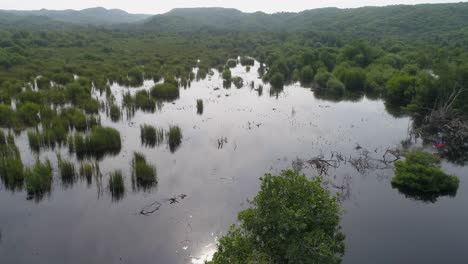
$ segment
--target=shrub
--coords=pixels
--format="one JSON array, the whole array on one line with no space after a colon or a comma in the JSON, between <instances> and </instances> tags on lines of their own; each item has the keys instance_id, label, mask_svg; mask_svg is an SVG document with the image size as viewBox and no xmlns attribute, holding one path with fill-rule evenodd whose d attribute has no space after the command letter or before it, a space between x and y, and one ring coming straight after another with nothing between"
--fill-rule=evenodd
<instances>
[{"instance_id":1,"label":"shrub","mask_svg":"<svg viewBox=\"0 0 468 264\"><path fill-rule=\"evenodd\" d=\"M147 189L157 184L157 180L156 167L148 164L144 155L140 153L135 152L132 162L132 182L135 187L140 188Z\"/></svg>"},{"instance_id":2,"label":"shrub","mask_svg":"<svg viewBox=\"0 0 468 264\"><path fill-rule=\"evenodd\" d=\"M197 114L202 115L204 110L204 106L203 101L202 99L197 99L196 103L197 113Z\"/></svg>"},{"instance_id":3,"label":"shrub","mask_svg":"<svg viewBox=\"0 0 468 264\"><path fill-rule=\"evenodd\" d=\"M306 66L302 68L301 73L301 82L304 84L310 84L314 79L314 72L313 68L309 66Z\"/></svg>"},{"instance_id":4,"label":"shrub","mask_svg":"<svg viewBox=\"0 0 468 264\"><path fill-rule=\"evenodd\" d=\"M333 75L324 69L319 69L316 75L315 74L314 81L322 88L326 88L329 80L332 76Z\"/></svg>"},{"instance_id":5,"label":"shrub","mask_svg":"<svg viewBox=\"0 0 468 264\"><path fill-rule=\"evenodd\" d=\"M211 264L224 263L340 263L344 252L344 236L340 231L339 227L341 211L336 198L327 190L322 187L320 178L309 179L295 171L287 170L277 176L266 174L261 180L261 189L251 203L251 207L239 213L240 227L232 226L230 231L218 241L218 252L214 254Z\"/></svg>"},{"instance_id":6,"label":"shrub","mask_svg":"<svg viewBox=\"0 0 468 264\"><path fill-rule=\"evenodd\" d=\"M177 126L170 126L169 131L166 136L167 136L168 140L169 147L171 152L175 152L180 145L181 144L182 136L182 130Z\"/></svg>"},{"instance_id":7,"label":"shrub","mask_svg":"<svg viewBox=\"0 0 468 264\"><path fill-rule=\"evenodd\" d=\"M284 84L284 77L281 73L277 72L275 73L274 73L270 79L270 84L271 84L273 88L280 89L282 89Z\"/></svg>"},{"instance_id":8,"label":"shrub","mask_svg":"<svg viewBox=\"0 0 468 264\"><path fill-rule=\"evenodd\" d=\"M20 154L18 149L14 142L14 138L10 133L6 138L2 130L0 130L0 178L3 182L6 188L10 190L19 190L23 187L24 179L24 169Z\"/></svg>"},{"instance_id":9,"label":"shrub","mask_svg":"<svg viewBox=\"0 0 468 264\"><path fill-rule=\"evenodd\" d=\"M15 113L11 108L11 107L4 104L0 104L0 127L10 127L13 125L13 121Z\"/></svg>"},{"instance_id":10,"label":"shrub","mask_svg":"<svg viewBox=\"0 0 468 264\"><path fill-rule=\"evenodd\" d=\"M123 176L121 171L115 171L110 174L109 183L109 189L111 193L113 201L114 200L119 200L123 198L125 192L125 188Z\"/></svg>"},{"instance_id":11,"label":"shrub","mask_svg":"<svg viewBox=\"0 0 468 264\"><path fill-rule=\"evenodd\" d=\"M232 81L234 84L238 89L243 87L243 79L241 77L235 76L237 77L233 77L232 80Z\"/></svg>"},{"instance_id":12,"label":"shrub","mask_svg":"<svg viewBox=\"0 0 468 264\"><path fill-rule=\"evenodd\" d=\"M118 122L120 119L121 115L121 111L119 107L117 105L113 104L110 107L110 116L112 121L114 122Z\"/></svg>"},{"instance_id":13,"label":"shrub","mask_svg":"<svg viewBox=\"0 0 468 264\"><path fill-rule=\"evenodd\" d=\"M405 161L399 161L395 162L395 175L392 180L392 186L399 189L403 193L408 196L419 200L430 201L436 201L437 197L444 195L455 195L459 185L459 180L457 177L445 174L440 167L440 159L435 155L425 152L417 150L405 155Z\"/></svg>"},{"instance_id":14,"label":"shrub","mask_svg":"<svg viewBox=\"0 0 468 264\"><path fill-rule=\"evenodd\" d=\"M43 196L51 191L52 181L53 179L51 163L47 160L46 162L37 161L31 168L27 168L25 171L26 187L28 195L28 199L32 199L39 200L43 198Z\"/></svg>"},{"instance_id":15,"label":"shrub","mask_svg":"<svg viewBox=\"0 0 468 264\"><path fill-rule=\"evenodd\" d=\"M162 100L174 100L178 98L179 96L179 89L176 84L175 86L173 83L165 83L161 84L158 84L153 87L151 91L151 95L156 98Z\"/></svg>"},{"instance_id":16,"label":"shrub","mask_svg":"<svg viewBox=\"0 0 468 264\"><path fill-rule=\"evenodd\" d=\"M232 76L231 71L229 68L225 68L222 74L222 76L223 80L227 81L231 81Z\"/></svg>"},{"instance_id":17,"label":"shrub","mask_svg":"<svg viewBox=\"0 0 468 264\"><path fill-rule=\"evenodd\" d=\"M233 59L229 59L226 64L229 68L235 68L237 65L237 60Z\"/></svg>"},{"instance_id":18,"label":"shrub","mask_svg":"<svg viewBox=\"0 0 468 264\"><path fill-rule=\"evenodd\" d=\"M327 85L326 92L330 94L340 96L344 94L345 92L345 88L344 84L334 77L332 77L328 80Z\"/></svg>"},{"instance_id":19,"label":"shrub","mask_svg":"<svg viewBox=\"0 0 468 264\"><path fill-rule=\"evenodd\" d=\"M252 58L245 56L243 56L240 58L240 62L242 66L254 66L255 62L256 61Z\"/></svg>"},{"instance_id":20,"label":"shrub","mask_svg":"<svg viewBox=\"0 0 468 264\"><path fill-rule=\"evenodd\" d=\"M20 122L25 126L35 126L39 123L40 119L38 113L39 115L40 106L34 103L30 103L29 102L21 104L17 110L17 115L19 119Z\"/></svg>"}]
</instances>

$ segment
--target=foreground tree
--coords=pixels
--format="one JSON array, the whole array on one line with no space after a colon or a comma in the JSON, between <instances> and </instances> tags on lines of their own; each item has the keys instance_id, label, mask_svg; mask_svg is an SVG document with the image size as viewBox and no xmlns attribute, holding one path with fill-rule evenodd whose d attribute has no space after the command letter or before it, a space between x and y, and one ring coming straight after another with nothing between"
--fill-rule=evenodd
<instances>
[{"instance_id":1,"label":"foreground tree","mask_svg":"<svg viewBox=\"0 0 468 264\"><path fill-rule=\"evenodd\" d=\"M239 213L240 226L231 226L230 231L220 239L217 252L210 263L214 264L223 263L340 263L345 248L344 241L344 236L340 231L339 226L341 211L336 199L329 191L324 189L319 178L310 180L294 171L288 170L283 172L278 176L267 174L262 178L261 190L253 200L250 208Z\"/></svg>"}]
</instances>

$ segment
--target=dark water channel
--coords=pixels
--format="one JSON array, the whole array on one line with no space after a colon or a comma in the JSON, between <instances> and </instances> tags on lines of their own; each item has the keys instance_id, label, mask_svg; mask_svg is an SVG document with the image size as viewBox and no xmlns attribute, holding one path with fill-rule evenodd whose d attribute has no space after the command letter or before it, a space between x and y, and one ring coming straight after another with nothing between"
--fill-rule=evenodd
<instances>
[{"instance_id":1,"label":"dark water channel","mask_svg":"<svg viewBox=\"0 0 468 264\"><path fill-rule=\"evenodd\" d=\"M180 98L173 103L165 103L154 113L137 112L133 118L115 123L102 112L102 125L117 128L122 136L122 150L119 155L102 159L99 164L103 175L101 183L95 181L90 185L80 180L71 186L63 186L57 172L56 152L61 152L63 157L76 160L65 148L41 152L40 159L49 158L54 165L54 181L51 194L38 202L26 200L26 192L10 192L2 186L0 190L0 263L203 263L215 250L216 239L236 220L237 211L246 207L246 199L255 196L259 187L259 178L265 173L277 173L314 157L332 158L338 154L346 159L360 156L366 150L370 157L381 158L387 149L400 147L401 140L406 140L411 121L408 117L395 117L388 113L383 101L363 98L335 102L318 99L311 90L297 85L286 86L282 92L271 95L269 86L265 85L262 93L250 87L250 82L254 80L256 89L262 82L257 77L256 66L249 72L239 66L233 70L233 76L242 76L245 87L225 89L218 74L201 81L192 83L190 88L181 89ZM443 162L444 171L460 176L460 187L455 197L442 197L433 203L418 201L406 197L391 187L392 168L357 171L349 162L341 162L337 168L331 168L324 177L329 189L340 194L345 212L342 222L347 248L343 263L466 263L468 259L468 206L468 168ZM140 124L148 124L167 129L171 125L179 125L183 133L182 145L172 154L166 143L154 148L141 146ZM158 186L146 191L132 190L130 161L134 150L145 154L149 162L157 166ZM125 173L126 195L119 201L113 200L107 188L109 173L117 169ZM29 149L26 131L16 138L24 164L32 165L37 156ZM154 84L148 80L142 88L128 88L112 85L112 92L120 105L124 91L129 90L133 93L139 89L148 89ZM196 99L204 99L204 111L202 115L197 114ZM301 170L308 175L317 175L317 170L303 165ZM143 209L159 209L145 216L138 213Z\"/></svg>"}]
</instances>

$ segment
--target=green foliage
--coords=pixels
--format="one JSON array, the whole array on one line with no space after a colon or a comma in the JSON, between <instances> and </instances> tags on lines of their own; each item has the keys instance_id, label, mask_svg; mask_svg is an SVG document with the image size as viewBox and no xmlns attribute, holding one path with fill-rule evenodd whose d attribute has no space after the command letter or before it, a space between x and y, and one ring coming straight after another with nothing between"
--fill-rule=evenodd
<instances>
[{"instance_id":1,"label":"green foliage","mask_svg":"<svg viewBox=\"0 0 468 264\"><path fill-rule=\"evenodd\" d=\"M163 142L164 138L164 132L162 129L158 129L153 126L145 124L145 125L140 126L140 135L141 141L143 145L152 147L160 145Z\"/></svg>"},{"instance_id":2,"label":"green foliage","mask_svg":"<svg viewBox=\"0 0 468 264\"><path fill-rule=\"evenodd\" d=\"M351 91L363 91L365 87L366 79L366 75L362 68L356 67L350 67L349 65L345 64L341 64L334 69L333 75L337 77L344 84L346 88L347 89Z\"/></svg>"},{"instance_id":3,"label":"green foliage","mask_svg":"<svg viewBox=\"0 0 468 264\"><path fill-rule=\"evenodd\" d=\"M148 189L152 187L157 184L157 178L156 167L148 164L144 155L140 153L135 152L132 162L132 183L134 187L139 188Z\"/></svg>"},{"instance_id":4,"label":"green foliage","mask_svg":"<svg viewBox=\"0 0 468 264\"><path fill-rule=\"evenodd\" d=\"M327 83L326 93L337 96L342 96L345 92L345 85L337 79L334 77L330 77Z\"/></svg>"},{"instance_id":5,"label":"green foliage","mask_svg":"<svg viewBox=\"0 0 468 264\"><path fill-rule=\"evenodd\" d=\"M254 66L255 62L255 60L253 58L245 56L241 56L243 57L240 57L240 62L242 66Z\"/></svg>"},{"instance_id":6,"label":"green foliage","mask_svg":"<svg viewBox=\"0 0 468 264\"><path fill-rule=\"evenodd\" d=\"M202 115L204 110L204 106L203 101L202 99L197 99L196 102L197 114Z\"/></svg>"},{"instance_id":7,"label":"green foliage","mask_svg":"<svg viewBox=\"0 0 468 264\"><path fill-rule=\"evenodd\" d=\"M111 128L100 127L96 127L92 129L90 134L88 135L75 134L73 138L69 144L74 148L69 150L75 150L78 157L82 158L83 157L90 156L99 158L107 154L111 154L114 155L119 153L121 148L121 139L119 131L115 129Z\"/></svg>"},{"instance_id":8,"label":"green foliage","mask_svg":"<svg viewBox=\"0 0 468 264\"><path fill-rule=\"evenodd\" d=\"M392 186L399 189L403 193L408 196L419 200L430 201L436 201L437 197L444 195L455 195L459 185L459 180L457 177L445 174L440 168L440 160L436 155L421 151L414 151L405 155L405 161L399 161L395 162L395 175L392 181Z\"/></svg>"},{"instance_id":9,"label":"green foliage","mask_svg":"<svg viewBox=\"0 0 468 264\"><path fill-rule=\"evenodd\" d=\"M120 120L121 116L121 111L118 105L112 104L110 107L109 113L112 121L114 122L118 122Z\"/></svg>"},{"instance_id":10,"label":"green foliage","mask_svg":"<svg viewBox=\"0 0 468 264\"><path fill-rule=\"evenodd\" d=\"M168 140L168 142L169 148L171 152L175 152L180 145L182 141L182 131L180 127L178 126L171 126L170 125L169 130L166 136Z\"/></svg>"},{"instance_id":11,"label":"green foliage","mask_svg":"<svg viewBox=\"0 0 468 264\"><path fill-rule=\"evenodd\" d=\"M282 74L278 72L276 73L274 73L270 79L270 84L271 84L273 88L278 89L282 89L284 84L284 78Z\"/></svg>"},{"instance_id":12,"label":"green foliage","mask_svg":"<svg viewBox=\"0 0 468 264\"><path fill-rule=\"evenodd\" d=\"M24 169L23 165L18 148L15 144L13 135L9 134L6 138L2 130L0 130L0 178L3 182L6 188L10 190L19 190L23 187L24 177Z\"/></svg>"},{"instance_id":13,"label":"green foliage","mask_svg":"<svg viewBox=\"0 0 468 264\"><path fill-rule=\"evenodd\" d=\"M310 66L306 66L302 68L301 73L301 83L306 84L310 84L314 79L314 71L312 67Z\"/></svg>"},{"instance_id":14,"label":"green foliage","mask_svg":"<svg viewBox=\"0 0 468 264\"><path fill-rule=\"evenodd\" d=\"M241 78L242 77L236 76L231 79L233 83L238 89L243 87L244 83L243 84L243 79Z\"/></svg>"},{"instance_id":15,"label":"green foliage","mask_svg":"<svg viewBox=\"0 0 468 264\"><path fill-rule=\"evenodd\" d=\"M310 180L294 171L284 171L278 176L267 174L262 178L261 189L251 203L251 207L239 213L240 227L234 227L219 241L218 250L215 254L211 263L340 263L344 252L344 236L340 231L339 223L341 211L338 203L331 193L323 188L320 178Z\"/></svg>"},{"instance_id":16,"label":"green foliage","mask_svg":"<svg viewBox=\"0 0 468 264\"><path fill-rule=\"evenodd\" d=\"M113 200L120 200L123 198L125 191L125 187L123 175L121 171L115 171L110 174L109 181L109 189Z\"/></svg>"},{"instance_id":17,"label":"green foliage","mask_svg":"<svg viewBox=\"0 0 468 264\"><path fill-rule=\"evenodd\" d=\"M233 59L229 59L226 64L227 67L231 68L235 68L237 65L237 60Z\"/></svg>"},{"instance_id":18,"label":"green foliage","mask_svg":"<svg viewBox=\"0 0 468 264\"><path fill-rule=\"evenodd\" d=\"M95 164L87 162L83 162L85 163L81 163L79 171L80 178L85 179L88 185L91 185L93 177L94 176L98 176L99 174L99 168L96 162L96 164Z\"/></svg>"},{"instance_id":19,"label":"green foliage","mask_svg":"<svg viewBox=\"0 0 468 264\"><path fill-rule=\"evenodd\" d=\"M314 78L314 81L322 88L326 88L327 86L328 81L332 76L331 72L330 74L326 69L320 68L322 69L319 69Z\"/></svg>"},{"instance_id":20,"label":"green foliage","mask_svg":"<svg viewBox=\"0 0 468 264\"><path fill-rule=\"evenodd\" d=\"M406 106L411 100L414 95L414 87L415 83L415 79L406 74L401 73L391 77L387 82L386 87L386 96L389 101L390 102L397 105Z\"/></svg>"},{"instance_id":21,"label":"green foliage","mask_svg":"<svg viewBox=\"0 0 468 264\"><path fill-rule=\"evenodd\" d=\"M26 189L28 194L28 198L38 200L42 199L47 193L50 193L52 184L53 177L52 172L52 166L48 160L44 162L38 161L30 168L26 168L24 173L26 182Z\"/></svg>"},{"instance_id":22,"label":"green foliage","mask_svg":"<svg viewBox=\"0 0 468 264\"><path fill-rule=\"evenodd\" d=\"M231 81L232 76L231 71L229 68L225 68L222 74L222 76L223 80L227 81Z\"/></svg>"},{"instance_id":23,"label":"green foliage","mask_svg":"<svg viewBox=\"0 0 468 264\"><path fill-rule=\"evenodd\" d=\"M62 183L66 186L70 186L74 184L76 177L76 173L75 166L73 162L67 161L62 160L60 156L58 156L58 165L59 171L62 181Z\"/></svg>"},{"instance_id":24,"label":"green foliage","mask_svg":"<svg viewBox=\"0 0 468 264\"><path fill-rule=\"evenodd\" d=\"M151 91L151 95L157 99L162 100L174 100L178 98L179 98L179 89L176 84L170 83L164 83L162 84L158 84L153 87Z\"/></svg>"}]
</instances>

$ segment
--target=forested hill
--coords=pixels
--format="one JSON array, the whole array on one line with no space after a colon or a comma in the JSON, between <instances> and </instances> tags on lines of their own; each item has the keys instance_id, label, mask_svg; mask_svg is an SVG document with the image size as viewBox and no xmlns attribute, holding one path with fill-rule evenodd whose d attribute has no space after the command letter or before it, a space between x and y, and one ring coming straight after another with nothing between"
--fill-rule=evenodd
<instances>
[{"instance_id":1,"label":"forested hill","mask_svg":"<svg viewBox=\"0 0 468 264\"><path fill-rule=\"evenodd\" d=\"M150 17L150 15L136 14L130 14L122 10L116 9L107 9L100 7L92 8L80 10L48 10L44 9L31 11L12 11L8 10L2 11L1 16L8 16L0 21L23 21L34 20L31 18L40 18L38 17L46 18L54 22L63 22L78 25L107 25L138 22Z\"/></svg>"},{"instance_id":2,"label":"forested hill","mask_svg":"<svg viewBox=\"0 0 468 264\"><path fill-rule=\"evenodd\" d=\"M398 35L467 30L468 26L468 3L449 4L400 5L383 7L367 7L352 9L327 8L310 10L297 13L277 13L272 15L259 12L253 13L244 13L234 9L212 8L175 9L165 14L154 16L145 23L145 28L149 30L155 30L163 32L187 32L203 30L210 31L326 31L354 34L375 34Z\"/></svg>"}]
</instances>

